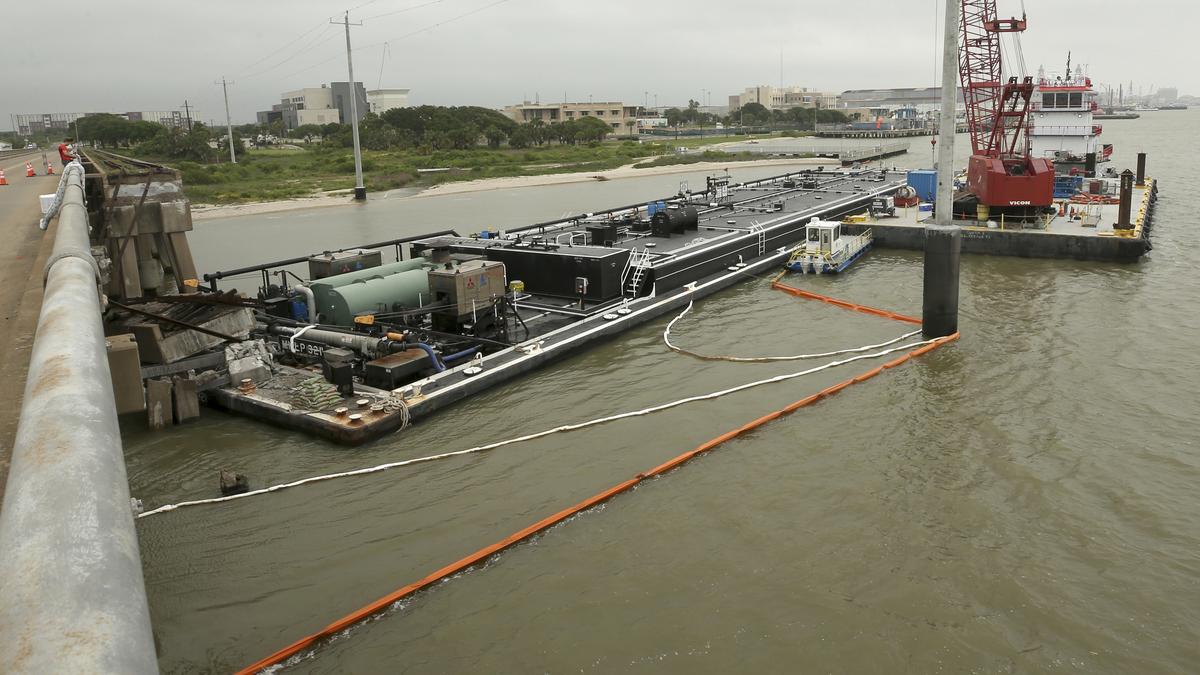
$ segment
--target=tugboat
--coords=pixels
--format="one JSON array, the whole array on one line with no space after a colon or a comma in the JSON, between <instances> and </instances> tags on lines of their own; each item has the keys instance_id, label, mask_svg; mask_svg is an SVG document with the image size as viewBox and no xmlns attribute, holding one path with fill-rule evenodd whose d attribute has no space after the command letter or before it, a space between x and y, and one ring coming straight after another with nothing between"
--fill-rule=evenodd
<instances>
[{"instance_id":1,"label":"tugboat","mask_svg":"<svg viewBox=\"0 0 1200 675\"><path fill-rule=\"evenodd\" d=\"M814 217L805 227L805 242L794 250L785 266L787 270L801 273L828 274L841 273L871 247L873 239L871 230L867 229L861 235L843 236L840 222L830 221L821 221Z\"/></svg>"}]
</instances>

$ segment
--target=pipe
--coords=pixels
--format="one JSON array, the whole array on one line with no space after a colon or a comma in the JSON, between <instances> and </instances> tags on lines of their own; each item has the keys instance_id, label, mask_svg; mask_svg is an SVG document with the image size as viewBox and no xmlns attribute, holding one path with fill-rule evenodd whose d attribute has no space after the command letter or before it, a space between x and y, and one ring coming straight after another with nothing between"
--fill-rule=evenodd
<instances>
[{"instance_id":1,"label":"pipe","mask_svg":"<svg viewBox=\"0 0 1200 675\"><path fill-rule=\"evenodd\" d=\"M317 308L314 294L310 287L303 284L297 284L293 286L293 290L298 293L304 295L306 302L308 318L309 323L313 324L317 324Z\"/></svg>"},{"instance_id":2,"label":"pipe","mask_svg":"<svg viewBox=\"0 0 1200 675\"><path fill-rule=\"evenodd\" d=\"M32 352L0 523L0 659L7 672L94 672L157 673L157 663L101 319L97 266L90 253L83 166L75 161L64 169L66 185L52 254L45 273L45 290Z\"/></svg>"}]
</instances>

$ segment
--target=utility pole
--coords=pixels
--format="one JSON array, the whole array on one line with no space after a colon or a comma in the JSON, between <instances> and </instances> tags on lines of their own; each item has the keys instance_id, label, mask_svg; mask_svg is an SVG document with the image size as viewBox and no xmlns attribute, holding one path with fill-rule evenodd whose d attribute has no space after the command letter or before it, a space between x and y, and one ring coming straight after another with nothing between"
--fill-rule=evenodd
<instances>
[{"instance_id":1,"label":"utility pole","mask_svg":"<svg viewBox=\"0 0 1200 675\"><path fill-rule=\"evenodd\" d=\"M950 336L958 330L959 271L961 241L960 228L953 224L953 165L956 124L956 105L959 58L960 0L945 0L945 29L943 49L941 96L941 115L937 148L938 153L935 222L925 226L922 331L927 339Z\"/></svg>"},{"instance_id":2,"label":"utility pole","mask_svg":"<svg viewBox=\"0 0 1200 675\"><path fill-rule=\"evenodd\" d=\"M187 102L186 98L184 104L185 110L185 114L187 121L187 125L189 133L192 131L192 122L188 100Z\"/></svg>"},{"instance_id":3,"label":"utility pole","mask_svg":"<svg viewBox=\"0 0 1200 675\"><path fill-rule=\"evenodd\" d=\"M361 26L361 22L350 24L347 10L342 22L330 21L334 23L342 23L345 28L350 101L353 147L353 151L355 163L356 185L354 191L355 200L361 201L366 199L366 191L363 178L357 107L357 89L353 73L350 33L348 28L352 25Z\"/></svg>"},{"instance_id":4,"label":"utility pole","mask_svg":"<svg viewBox=\"0 0 1200 675\"><path fill-rule=\"evenodd\" d=\"M237 163L233 135L229 106L227 89L227 85L232 83L226 81L223 76L220 82L223 88L226 117L227 119L228 145L230 153L231 163Z\"/></svg>"}]
</instances>

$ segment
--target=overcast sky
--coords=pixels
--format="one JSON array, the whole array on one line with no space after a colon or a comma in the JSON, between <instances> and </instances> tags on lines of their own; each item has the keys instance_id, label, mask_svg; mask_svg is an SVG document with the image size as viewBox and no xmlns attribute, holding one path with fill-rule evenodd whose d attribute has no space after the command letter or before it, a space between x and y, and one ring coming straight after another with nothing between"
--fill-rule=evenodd
<instances>
[{"instance_id":1,"label":"overcast sky","mask_svg":"<svg viewBox=\"0 0 1200 675\"><path fill-rule=\"evenodd\" d=\"M224 118L219 78L231 79L230 106L235 123L253 121L256 110L269 109L283 91L347 79L343 28L327 22L346 9L365 25L353 28L355 76L369 87L411 87L411 103L500 107L539 95L542 101L595 99L680 105L706 95L716 105L750 85L779 83L781 50L785 83L838 92L844 89L933 85L941 6L933 0L742 0L721 3L702 0L319 0L90 1L5 2L0 128L10 128L9 113L178 109L187 98L205 120ZM1194 38L1197 10L1192 0L1027 0L1030 28L1021 41L1027 67L1062 72L1068 49L1098 83L1178 88L1181 94L1200 94L1200 72L1184 54ZM1021 0L997 0L1001 16L1021 14Z\"/></svg>"}]
</instances>

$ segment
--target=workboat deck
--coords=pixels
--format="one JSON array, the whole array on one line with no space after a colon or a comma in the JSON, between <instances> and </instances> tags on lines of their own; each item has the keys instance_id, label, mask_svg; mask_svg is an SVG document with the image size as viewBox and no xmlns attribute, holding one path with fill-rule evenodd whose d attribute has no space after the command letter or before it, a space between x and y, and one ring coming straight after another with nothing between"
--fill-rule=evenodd
<instances>
[{"instance_id":1,"label":"workboat deck","mask_svg":"<svg viewBox=\"0 0 1200 675\"><path fill-rule=\"evenodd\" d=\"M1107 203L1084 203L1061 199L1054 201L1060 212L1035 223L1024 223L995 219L990 222L975 220L955 220L962 227L961 252L995 255L1128 262L1135 261L1150 249L1149 232L1152 227L1156 187L1155 179L1147 178L1144 186L1134 186L1130 219L1131 229L1119 230L1113 227L1118 220L1120 207L1113 198ZM928 211L919 211L917 207L898 208L895 217L848 222L845 226L848 232L855 233L871 229L876 247L923 250L925 226L934 222ZM1114 195L1118 179L1102 178L1106 194Z\"/></svg>"}]
</instances>

